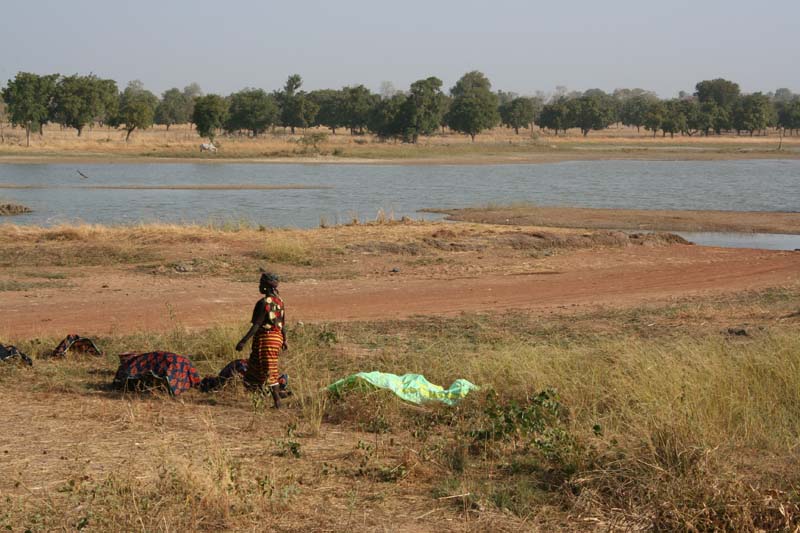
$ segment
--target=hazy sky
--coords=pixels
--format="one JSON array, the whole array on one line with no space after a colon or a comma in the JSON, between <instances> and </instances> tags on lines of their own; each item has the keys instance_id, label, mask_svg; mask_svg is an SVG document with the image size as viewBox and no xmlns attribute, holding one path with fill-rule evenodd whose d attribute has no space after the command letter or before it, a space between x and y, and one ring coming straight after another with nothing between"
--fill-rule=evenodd
<instances>
[{"instance_id":1,"label":"hazy sky","mask_svg":"<svg viewBox=\"0 0 800 533\"><path fill-rule=\"evenodd\" d=\"M207 0L31 0L15 2L4 1L0 13L0 86L20 70L41 73L90 73L115 79L123 87L130 79L139 79L155 93L197 81L205 92L228 93L249 86L271 90L279 88L289 74L300 73L308 90L362 83L376 91L384 80L404 90L414 80L436 74L448 88L466 71L480 69L491 79L494 88L528 94L562 85L576 91L591 88L643 87L668 98L683 90L691 91L698 80L723 77L737 81L745 92L786 87L800 92L800 45L796 39L800 17L800 0L669 0L583 0L538 2L534 0L407 0L390 2L378 0L307 0L303 1Z\"/></svg>"}]
</instances>

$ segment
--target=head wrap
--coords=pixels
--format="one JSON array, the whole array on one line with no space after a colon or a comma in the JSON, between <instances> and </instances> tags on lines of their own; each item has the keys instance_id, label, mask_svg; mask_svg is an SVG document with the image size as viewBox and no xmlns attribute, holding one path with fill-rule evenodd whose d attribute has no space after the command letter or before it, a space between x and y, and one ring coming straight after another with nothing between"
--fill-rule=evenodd
<instances>
[{"instance_id":1,"label":"head wrap","mask_svg":"<svg viewBox=\"0 0 800 533\"><path fill-rule=\"evenodd\" d=\"M273 288L277 287L280 280L276 274L269 272L262 272L260 279L260 284L263 285L265 284Z\"/></svg>"}]
</instances>

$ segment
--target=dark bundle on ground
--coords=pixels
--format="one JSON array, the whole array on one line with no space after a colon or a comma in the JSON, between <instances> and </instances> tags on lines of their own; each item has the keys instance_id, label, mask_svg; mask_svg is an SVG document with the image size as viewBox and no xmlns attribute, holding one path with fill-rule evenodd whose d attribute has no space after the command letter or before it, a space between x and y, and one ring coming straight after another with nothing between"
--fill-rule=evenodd
<instances>
[{"instance_id":1,"label":"dark bundle on ground","mask_svg":"<svg viewBox=\"0 0 800 533\"><path fill-rule=\"evenodd\" d=\"M126 390L165 386L172 395L178 395L200 384L200 377L195 367L187 357L169 352L158 351L141 354L129 353L120 355L120 365L117 371L112 384L116 388Z\"/></svg>"},{"instance_id":2,"label":"dark bundle on ground","mask_svg":"<svg viewBox=\"0 0 800 533\"><path fill-rule=\"evenodd\" d=\"M56 358L65 357L67 353L71 350L78 353L85 354L90 354L96 356L100 356L104 354L97 346L92 339L75 334L68 334L57 346L52 352L51 357Z\"/></svg>"},{"instance_id":3,"label":"dark bundle on ground","mask_svg":"<svg viewBox=\"0 0 800 533\"><path fill-rule=\"evenodd\" d=\"M23 362L28 365L31 366L33 363L32 359L28 356L20 351L15 346L7 345L9 346L0 344L0 361L5 362L10 362L16 360Z\"/></svg>"}]
</instances>

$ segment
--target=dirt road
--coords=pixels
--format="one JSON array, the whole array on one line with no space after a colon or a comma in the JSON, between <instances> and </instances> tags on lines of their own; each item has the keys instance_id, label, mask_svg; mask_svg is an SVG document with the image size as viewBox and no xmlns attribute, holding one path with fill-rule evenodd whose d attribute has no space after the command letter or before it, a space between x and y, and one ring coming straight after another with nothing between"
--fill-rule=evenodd
<instances>
[{"instance_id":1,"label":"dirt road","mask_svg":"<svg viewBox=\"0 0 800 533\"><path fill-rule=\"evenodd\" d=\"M420 314L450 315L465 312L524 309L545 313L565 308L593 306L632 306L703 294L728 293L779 286L800 285L800 253L757 250L740 250L677 245L668 247L583 250L550 259L547 270L532 268L529 272L443 279L401 273L342 281L307 281L282 285L282 293L288 304L289 322L394 319ZM255 286L218 279L189 279L156 277L96 267L68 288L3 293L0 334L9 340L77 332L88 335L165 329L180 325L195 329L238 320L244 324L258 295Z\"/></svg>"}]
</instances>

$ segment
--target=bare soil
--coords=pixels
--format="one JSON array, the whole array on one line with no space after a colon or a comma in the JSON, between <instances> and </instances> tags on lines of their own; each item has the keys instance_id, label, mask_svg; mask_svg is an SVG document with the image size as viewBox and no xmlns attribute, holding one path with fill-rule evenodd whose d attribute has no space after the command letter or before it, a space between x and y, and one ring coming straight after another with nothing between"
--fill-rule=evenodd
<instances>
[{"instance_id":1,"label":"bare soil","mask_svg":"<svg viewBox=\"0 0 800 533\"><path fill-rule=\"evenodd\" d=\"M463 312L522 309L545 314L560 309L599 306L627 307L697 295L734 293L751 289L797 286L800 281L800 253L744 249L726 249L688 245L669 235L630 236L617 232L582 232L571 230L538 230L464 224L427 223L410 225L337 228L297 232L289 240L314 239L308 244L319 257L299 265L272 265L288 279L280 289L288 305L289 321L375 320L424 315L453 315ZM29 252L63 261L65 248L80 254L81 246L89 246L87 253L124 257L135 264L81 264L57 267L56 272L70 283L3 293L0 335L12 339L77 332L85 335L167 329L180 325L195 329L238 320L244 325L258 296L252 239L260 233L219 233L207 240L194 236L169 238L166 244L137 244L136 254L127 249L126 254L81 241L63 243L52 230L46 239L8 247L22 261L30 260ZM45 264L26 266L8 264L0 270L0 278L18 279L20 275L45 277L56 268ZM247 273L229 270L239 259ZM217 267L211 261L224 254L226 262ZM169 258L154 264L152 259L168 252ZM335 245L335 250L326 256L322 247Z\"/></svg>"}]
</instances>

